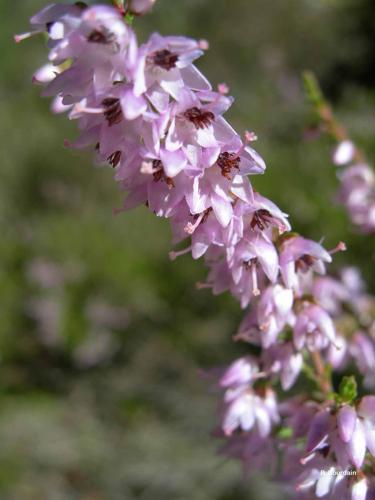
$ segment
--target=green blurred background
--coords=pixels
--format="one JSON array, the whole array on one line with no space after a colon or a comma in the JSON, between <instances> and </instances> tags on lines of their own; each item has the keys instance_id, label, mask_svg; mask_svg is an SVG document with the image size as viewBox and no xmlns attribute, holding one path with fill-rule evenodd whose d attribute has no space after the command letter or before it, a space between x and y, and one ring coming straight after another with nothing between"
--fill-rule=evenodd
<instances>
[{"instance_id":1,"label":"green blurred background","mask_svg":"<svg viewBox=\"0 0 375 500\"><path fill-rule=\"evenodd\" d=\"M204 265L185 257L172 263L168 259L170 234L167 221L157 219L144 208L113 218L111 210L122 203L110 169L92 167L90 154L63 149L63 139L76 137L75 124L49 113L49 101L39 98L39 89L31 85L31 73L46 60L43 39L38 37L15 46L11 35L28 29L28 17L45 4L44 0L0 0L0 75L0 143L1 151L0 214L1 224L0 257L0 498L10 500L118 500L239 500L277 497L272 488L260 496L260 484L243 480L239 465L216 455L218 443L209 436L215 419L215 398L199 371L227 363L247 349L230 341L242 314L230 296L215 297L195 289L195 282L205 278ZM350 251L337 257L335 265L359 265L374 291L374 240L354 234L342 209L333 202L337 183L330 161L331 144L324 137L314 142L303 141L304 130L311 124L311 114L300 87L301 70L313 69L342 119L359 145L374 159L374 56L375 21L373 0L159 0L152 14L134 23L142 40L153 30L209 39L211 49L199 64L214 84L226 81L237 100L228 115L238 130L251 129L260 137L256 147L268 162L267 175L254 179L255 187L290 213L295 229L313 238L325 237L327 248L346 240Z\"/></svg>"}]
</instances>

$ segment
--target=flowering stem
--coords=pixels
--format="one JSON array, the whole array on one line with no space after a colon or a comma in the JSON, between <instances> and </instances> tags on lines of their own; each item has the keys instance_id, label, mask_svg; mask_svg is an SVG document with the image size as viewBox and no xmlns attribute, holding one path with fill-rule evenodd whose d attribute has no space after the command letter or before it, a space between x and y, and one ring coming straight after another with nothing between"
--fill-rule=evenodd
<instances>
[{"instance_id":1,"label":"flowering stem","mask_svg":"<svg viewBox=\"0 0 375 500\"><path fill-rule=\"evenodd\" d=\"M80 96L69 109L69 118L79 120L81 135L73 148L91 144L97 158L117 169L116 178L127 193L123 206L114 213L144 204L158 216L170 219L176 242L191 236L190 245L179 251L170 252L171 260L190 252L194 259L205 256L209 271L207 283L200 283L198 288L211 288L214 294L229 290L246 308L255 294L260 296L241 324L236 338L241 338L253 345L249 354L237 360L221 374L217 385L225 391L221 414L221 435L229 439L224 453L246 459L246 469L270 466L280 448L279 441L269 443L272 436L291 442L291 455L286 448L285 463L300 454L303 432L294 433L293 422L306 421L308 455L301 456L300 463L307 466L304 476L308 485L317 482L317 492L328 493L326 482L316 481L315 463L307 464L320 451L319 462L332 472L344 463L359 469L365 460L364 424L357 425L356 407L357 385L354 376L343 377L337 393L333 393L331 366L324 359L334 359L316 350L329 343L339 349L333 319L324 306L327 281L306 283L302 275L309 269L323 271L335 252L345 250L343 242L328 253L320 244L292 232L286 215L270 200L253 190L247 174L261 174L265 168L263 160L247 144L255 137L247 131L244 141L220 116L232 103L223 84L217 93L193 63L206 47L208 43L180 37L163 37L155 33L139 48L136 35L129 25L134 16L142 15L151 9L156 0L114 0L115 9L98 6L69 9L51 7L46 25L45 9L32 19L33 26L45 28L49 37L51 23L66 22L67 28L50 46L50 61L61 61L63 53L74 54L74 64L56 74L55 67L49 64L38 71L51 94L59 99ZM305 74L306 89L328 133L338 141L346 140L348 134L335 119L313 75ZM278 395L267 379L280 380L280 387L286 391L296 382L301 370L318 386L319 396L311 401L306 397L278 402ZM350 497L364 500L363 487L368 488L365 483L356 483ZM370 396L364 402L364 412L375 413L375 396ZM349 297L358 300L357 287L342 283ZM329 296L339 306L341 300L329 286ZM154 88L159 89L156 98L159 106L151 96ZM176 97L170 86L182 88ZM304 363L311 347L311 361ZM281 428L284 416L289 428ZM192 168L202 173L193 178ZM330 445L341 439L340 447ZM374 197L366 193L370 205ZM98 43L96 58L91 56Z\"/></svg>"},{"instance_id":2,"label":"flowering stem","mask_svg":"<svg viewBox=\"0 0 375 500\"><path fill-rule=\"evenodd\" d=\"M334 115L332 108L325 98L315 74L309 71L305 71L303 74L303 83L307 97L313 106L315 111L325 127L325 130L331 138L338 142L349 140L349 135L347 131L337 119ZM365 155L356 146L353 158L359 163L365 162Z\"/></svg>"}]
</instances>

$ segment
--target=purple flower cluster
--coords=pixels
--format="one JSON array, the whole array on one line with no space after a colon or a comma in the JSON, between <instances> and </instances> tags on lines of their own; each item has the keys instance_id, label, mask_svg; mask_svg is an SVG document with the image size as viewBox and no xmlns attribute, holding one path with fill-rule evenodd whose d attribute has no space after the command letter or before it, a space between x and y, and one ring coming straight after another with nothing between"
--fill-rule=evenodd
<instances>
[{"instance_id":1,"label":"purple flower cluster","mask_svg":"<svg viewBox=\"0 0 375 500\"><path fill-rule=\"evenodd\" d=\"M375 396L364 396L356 406L343 403L338 404L328 402L324 405L319 405L311 401L303 401L298 398L293 399L282 405L281 413L290 427L292 437L288 443L288 448L282 474L287 478L297 477L296 482L297 498L308 499L313 497L358 500L366 498L369 487L373 486L373 477L368 472L372 462L375 451L374 446L374 412ZM299 441L302 437L307 444L302 450Z\"/></svg>"},{"instance_id":2,"label":"purple flower cluster","mask_svg":"<svg viewBox=\"0 0 375 500\"><path fill-rule=\"evenodd\" d=\"M353 268L343 268L338 279L330 276L322 276L316 279L313 286L314 295L320 303L324 303L326 309L334 320L337 333L335 343L331 345L326 354L326 359L335 370L342 372L354 364L359 372L363 375L363 384L368 389L375 390L375 298L366 292L364 284L357 269Z\"/></svg>"},{"instance_id":3,"label":"purple flower cluster","mask_svg":"<svg viewBox=\"0 0 375 500\"><path fill-rule=\"evenodd\" d=\"M349 140L344 140L338 144L333 154L333 162L337 167L342 167L338 173L341 184L339 195L339 200L346 208L354 225L358 226L363 233L375 233L375 174L371 167L363 161L359 161L358 156L357 149L354 143Z\"/></svg>"},{"instance_id":4,"label":"purple flower cluster","mask_svg":"<svg viewBox=\"0 0 375 500\"><path fill-rule=\"evenodd\" d=\"M48 34L49 62L35 73L33 81L44 85L43 96L54 96L53 111L68 111L69 118L78 120L80 138L66 146L94 149L97 161L114 167L115 178L126 195L121 212L143 204L158 216L170 219L174 244L190 239L184 249L169 253L172 259L189 252L195 260L204 256L209 272L206 282L198 285L219 294L228 289L247 311L234 339L247 342L257 354L242 357L223 371L218 384L224 393L221 409L221 433L227 440L222 452L243 460L246 470L265 469L276 471L279 451L285 451L284 477L299 482L299 494L314 487L316 495L336 498L344 486L354 500L364 499L370 481L366 468L375 449L375 421L371 413L374 404L372 395L359 401L334 398L323 366L328 361L338 370L353 358L371 385L375 356L373 341L359 327L348 341L340 325L345 303L352 302L354 316L360 317L366 308L365 294L351 273L339 280L323 276L334 252L346 249L342 243L329 252L320 244L293 233L286 214L253 188L248 176L264 173L265 162L249 145L255 136L247 131L243 139L223 117L233 101L224 83L215 90L193 63L208 47L207 42L176 36L151 35L146 43L138 45L134 31L125 23L122 10L103 5L89 7L81 1L71 5L52 4L30 19L34 32L18 36L18 41L40 31ZM278 402L275 386L279 381L284 392L292 387L303 370L307 371L310 357L317 372L312 377L321 389L320 395ZM319 467L325 470L356 471L356 476L329 476L330 481L322 481L318 473ZM142 7L147 10L153 2L129 2ZM292 433L287 440L282 432L289 428ZM306 451L300 446L305 439Z\"/></svg>"},{"instance_id":5,"label":"purple flower cluster","mask_svg":"<svg viewBox=\"0 0 375 500\"><path fill-rule=\"evenodd\" d=\"M314 278L308 289L311 294L304 305L305 294L299 299L289 289L278 284L267 289L244 319L235 338L258 347L258 356L246 356L235 361L221 374L218 385L224 392L223 404L220 409L222 434L228 438L221 452L241 460L246 471L265 470L287 483L296 485L296 491L288 491L291 497L307 499L312 497L365 499L369 488L373 488L372 463L375 412L373 408L375 397L370 395L358 400L355 392L350 396L335 394L331 386L323 387L322 394L298 396L277 401L274 385L279 382L283 391L289 390L295 383L300 373L308 368L306 361L307 352L313 357L317 352L321 357L323 371L329 367L339 373L352 370L353 364L364 377L363 386L374 390L375 356L375 299L367 294L357 269L347 268L342 270L340 277L320 276ZM281 451L284 457L282 472L276 466Z\"/></svg>"}]
</instances>

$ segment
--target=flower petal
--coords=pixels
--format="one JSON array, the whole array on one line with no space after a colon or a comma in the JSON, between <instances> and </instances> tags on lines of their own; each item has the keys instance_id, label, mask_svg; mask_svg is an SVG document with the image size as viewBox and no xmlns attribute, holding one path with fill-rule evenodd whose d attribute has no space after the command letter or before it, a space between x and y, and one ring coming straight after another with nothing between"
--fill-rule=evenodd
<instances>
[{"instance_id":1,"label":"flower petal","mask_svg":"<svg viewBox=\"0 0 375 500\"><path fill-rule=\"evenodd\" d=\"M329 431L330 415L328 411L324 410L315 415L311 422L307 438L307 445L306 449L307 453L310 453L321 447L323 443L327 440Z\"/></svg>"},{"instance_id":2,"label":"flower petal","mask_svg":"<svg viewBox=\"0 0 375 500\"><path fill-rule=\"evenodd\" d=\"M224 199L213 193L211 196L211 201L213 210L218 221L223 227L227 227L230 222L233 214L233 208L231 202Z\"/></svg>"},{"instance_id":3,"label":"flower petal","mask_svg":"<svg viewBox=\"0 0 375 500\"><path fill-rule=\"evenodd\" d=\"M343 442L348 443L352 437L356 424L356 411L351 406L345 405L339 411L337 415L338 431L339 435Z\"/></svg>"},{"instance_id":4,"label":"flower petal","mask_svg":"<svg viewBox=\"0 0 375 500\"><path fill-rule=\"evenodd\" d=\"M360 419L357 418L356 423L355 429L352 435L352 437L348 444L346 445L348 454L354 466L358 468L362 466L364 460L366 449L366 445L365 432L364 427Z\"/></svg>"},{"instance_id":5,"label":"flower petal","mask_svg":"<svg viewBox=\"0 0 375 500\"><path fill-rule=\"evenodd\" d=\"M182 150L178 150L173 152L161 149L160 153L160 157L163 164L165 174L169 177L174 177L183 170L187 163L186 157Z\"/></svg>"}]
</instances>

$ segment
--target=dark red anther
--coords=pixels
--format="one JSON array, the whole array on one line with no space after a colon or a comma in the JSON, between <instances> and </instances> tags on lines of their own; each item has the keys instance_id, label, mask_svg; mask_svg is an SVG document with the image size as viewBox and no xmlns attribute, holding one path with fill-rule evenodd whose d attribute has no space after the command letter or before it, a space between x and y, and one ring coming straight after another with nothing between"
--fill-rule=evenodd
<instances>
[{"instance_id":1,"label":"dark red anther","mask_svg":"<svg viewBox=\"0 0 375 500\"><path fill-rule=\"evenodd\" d=\"M306 272L313 266L316 261L316 259L312 256L307 254L303 254L296 262L296 269L301 272L305 273Z\"/></svg>"},{"instance_id":2,"label":"dark red anther","mask_svg":"<svg viewBox=\"0 0 375 500\"><path fill-rule=\"evenodd\" d=\"M240 156L235 153L224 152L220 154L217 160L217 164L221 170L222 175L230 180L232 170L235 169L239 170L240 166Z\"/></svg>"},{"instance_id":3,"label":"dark red anther","mask_svg":"<svg viewBox=\"0 0 375 500\"><path fill-rule=\"evenodd\" d=\"M108 45L113 43L115 38L113 33L112 33L107 29L103 27L99 29L93 31L89 34L87 38L88 42L93 43L101 44L104 45Z\"/></svg>"},{"instance_id":4,"label":"dark red anther","mask_svg":"<svg viewBox=\"0 0 375 500\"><path fill-rule=\"evenodd\" d=\"M170 51L166 49L155 52L151 56L151 58L154 64L168 71L173 68L176 67L176 64L178 60L178 55L173 53Z\"/></svg>"},{"instance_id":5,"label":"dark red anther","mask_svg":"<svg viewBox=\"0 0 375 500\"><path fill-rule=\"evenodd\" d=\"M272 219L272 215L271 214L268 210L264 209L260 209L256 211L255 211L253 215L253 217L250 224L251 229L253 230L257 227L262 231L267 228L268 228L270 224Z\"/></svg>"},{"instance_id":6,"label":"dark red anther","mask_svg":"<svg viewBox=\"0 0 375 500\"><path fill-rule=\"evenodd\" d=\"M123 117L121 105L119 99L117 98L108 97L103 100L102 104L105 108L104 115L110 127L111 126L119 123L122 121Z\"/></svg>"},{"instance_id":7,"label":"dark red anther","mask_svg":"<svg viewBox=\"0 0 375 500\"><path fill-rule=\"evenodd\" d=\"M190 121L194 124L197 129L201 129L206 128L211 125L215 118L215 116L212 112L203 110L197 107L192 107L184 112L184 116Z\"/></svg>"},{"instance_id":8,"label":"dark red anther","mask_svg":"<svg viewBox=\"0 0 375 500\"><path fill-rule=\"evenodd\" d=\"M107 159L107 160L114 169L120 163L122 155L122 152L120 151L116 151L110 155Z\"/></svg>"},{"instance_id":9,"label":"dark red anther","mask_svg":"<svg viewBox=\"0 0 375 500\"><path fill-rule=\"evenodd\" d=\"M165 174L162 162L159 160L153 160L152 165L154 170L156 170L153 174L154 181L157 182L161 181L166 183L169 189L171 189L175 187L175 185L173 179L165 175Z\"/></svg>"}]
</instances>

